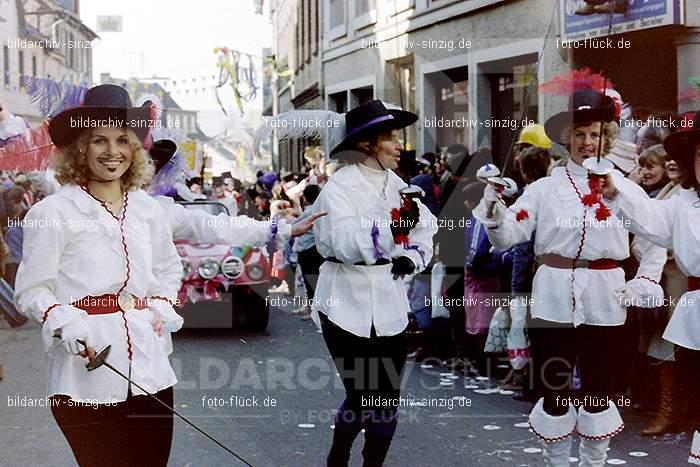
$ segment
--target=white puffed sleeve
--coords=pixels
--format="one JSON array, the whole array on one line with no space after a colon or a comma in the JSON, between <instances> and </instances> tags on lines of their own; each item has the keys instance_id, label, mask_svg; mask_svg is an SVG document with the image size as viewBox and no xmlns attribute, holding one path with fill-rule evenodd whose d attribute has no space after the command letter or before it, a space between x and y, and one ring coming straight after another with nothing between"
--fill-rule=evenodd
<instances>
[{"instance_id":1,"label":"white puffed sleeve","mask_svg":"<svg viewBox=\"0 0 700 467\"><path fill-rule=\"evenodd\" d=\"M42 335L46 350L53 344L53 337L62 326L77 320L86 319L87 312L67 304L60 304L55 294L56 285L59 274L59 262L67 243L65 225L57 211L50 203L50 197L33 206L28 212L24 220L23 256L16 277L14 298L21 312L43 326Z\"/></svg>"},{"instance_id":2,"label":"white puffed sleeve","mask_svg":"<svg viewBox=\"0 0 700 467\"><path fill-rule=\"evenodd\" d=\"M172 306L177 298L182 276L182 263L173 242L172 235L168 228L167 221L161 209L155 209L155 218L151 224L153 271L154 281L149 291L150 307L159 312L165 323L165 328L170 332L174 332L180 329L183 323L183 319L175 311ZM154 202L156 208L160 205Z\"/></svg>"},{"instance_id":3,"label":"white puffed sleeve","mask_svg":"<svg viewBox=\"0 0 700 467\"><path fill-rule=\"evenodd\" d=\"M631 232L663 248L671 248L673 240L673 228L675 224L675 218L679 208L677 196L662 200L650 199L639 186L627 180L622 181L615 179L616 185L619 191L618 196L612 201L606 201L613 213L625 222L625 227Z\"/></svg>"},{"instance_id":4,"label":"white puffed sleeve","mask_svg":"<svg viewBox=\"0 0 700 467\"><path fill-rule=\"evenodd\" d=\"M155 197L163 208L172 232L172 239L177 240L189 240L201 243L208 243L242 247L247 246L262 246L268 243L271 239L276 221L258 221L246 216L229 216L224 213L214 216L198 209L188 209L165 196ZM276 242L279 249L291 236L292 226L284 220L277 222Z\"/></svg>"},{"instance_id":5,"label":"white puffed sleeve","mask_svg":"<svg viewBox=\"0 0 700 467\"><path fill-rule=\"evenodd\" d=\"M533 232L536 227L539 201L540 184L536 182L525 187L524 192L508 210L500 201L495 203L492 216L488 216L489 207L483 198L478 205L472 213L486 228L487 235L494 248L501 250L507 250L519 243L530 240ZM517 213L526 213L526 217L520 220L515 219Z\"/></svg>"}]
</instances>

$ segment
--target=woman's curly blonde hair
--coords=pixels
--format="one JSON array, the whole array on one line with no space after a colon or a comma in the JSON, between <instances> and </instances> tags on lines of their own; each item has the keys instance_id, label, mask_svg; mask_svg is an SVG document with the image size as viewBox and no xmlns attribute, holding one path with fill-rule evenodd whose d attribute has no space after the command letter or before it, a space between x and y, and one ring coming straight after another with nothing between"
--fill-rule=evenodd
<instances>
[{"instance_id":1,"label":"woman's curly blonde hair","mask_svg":"<svg viewBox=\"0 0 700 467\"><path fill-rule=\"evenodd\" d=\"M73 143L61 150L54 167L56 171L56 178L60 184L72 183L83 186L87 185L90 173L87 162L87 150L93 130L86 130ZM139 189L150 183L155 173L154 165L139 139L131 129L127 129L127 134L133 153L133 160L131 166L121 177L122 187L127 191Z\"/></svg>"}]
</instances>

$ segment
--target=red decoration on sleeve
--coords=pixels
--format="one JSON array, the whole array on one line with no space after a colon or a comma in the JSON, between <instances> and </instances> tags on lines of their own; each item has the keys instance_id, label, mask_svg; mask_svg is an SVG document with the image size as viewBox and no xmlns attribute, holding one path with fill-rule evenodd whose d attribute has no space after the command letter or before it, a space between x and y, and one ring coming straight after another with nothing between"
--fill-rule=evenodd
<instances>
[{"instance_id":1,"label":"red decoration on sleeve","mask_svg":"<svg viewBox=\"0 0 700 467\"><path fill-rule=\"evenodd\" d=\"M529 214L526 209L522 209L516 213L516 221L520 222L521 221L525 219L529 218Z\"/></svg>"},{"instance_id":2,"label":"red decoration on sleeve","mask_svg":"<svg viewBox=\"0 0 700 467\"><path fill-rule=\"evenodd\" d=\"M611 216L612 213L610 209L601 202L595 212L595 216L598 221L603 221L607 219Z\"/></svg>"}]
</instances>

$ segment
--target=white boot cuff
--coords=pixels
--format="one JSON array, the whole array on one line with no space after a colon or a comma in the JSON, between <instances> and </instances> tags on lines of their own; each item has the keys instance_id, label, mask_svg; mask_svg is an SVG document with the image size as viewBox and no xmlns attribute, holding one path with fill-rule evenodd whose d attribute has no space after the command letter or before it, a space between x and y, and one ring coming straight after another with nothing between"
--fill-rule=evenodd
<instances>
[{"instance_id":1,"label":"white boot cuff","mask_svg":"<svg viewBox=\"0 0 700 467\"><path fill-rule=\"evenodd\" d=\"M691 451L688 458L688 462L692 464L700 465L700 432L696 431L694 433L692 444Z\"/></svg>"},{"instance_id":2,"label":"white boot cuff","mask_svg":"<svg viewBox=\"0 0 700 467\"><path fill-rule=\"evenodd\" d=\"M540 398L535 406L530 413L528 422L535 435L545 442L550 443L562 441L569 437L574 433L576 424L576 412L573 406L570 405L567 414L560 416L553 416L546 413L543 407L544 399Z\"/></svg>"},{"instance_id":3,"label":"white boot cuff","mask_svg":"<svg viewBox=\"0 0 700 467\"><path fill-rule=\"evenodd\" d=\"M579 410L576 430L581 437L590 440L603 440L611 438L621 432L624 426L621 416L616 406L613 402L609 402L608 408L602 412L596 413L589 413L582 406Z\"/></svg>"}]
</instances>

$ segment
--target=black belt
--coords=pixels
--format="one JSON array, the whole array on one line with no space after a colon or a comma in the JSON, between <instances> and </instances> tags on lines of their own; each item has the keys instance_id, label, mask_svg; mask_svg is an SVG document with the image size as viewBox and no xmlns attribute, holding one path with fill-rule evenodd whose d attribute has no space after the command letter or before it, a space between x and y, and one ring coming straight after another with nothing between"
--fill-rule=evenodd
<instances>
[{"instance_id":1,"label":"black belt","mask_svg":"<svg viewBox=\"0 0 700 467\"><path fill-rule=\"evenodd\" d=\"M368 264L363 261L357 262L353 265L360 266L378 266L390 264L392 262L388 259L384 258L380 258L373 264ZM335 257L329 257L327 258L323 258L327 261L335 263L344 264L348 264L343 262Z\"/></svg>"}]
</instances>

